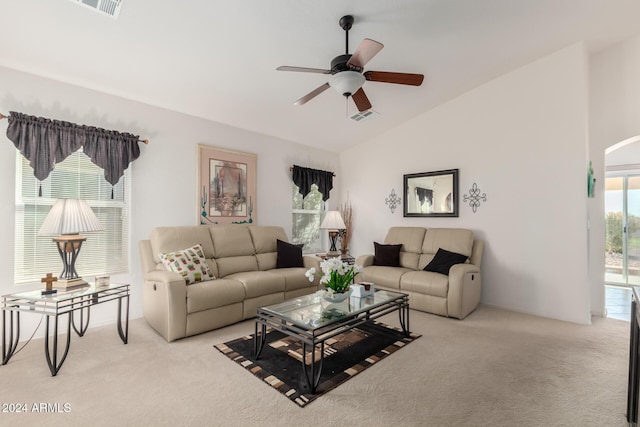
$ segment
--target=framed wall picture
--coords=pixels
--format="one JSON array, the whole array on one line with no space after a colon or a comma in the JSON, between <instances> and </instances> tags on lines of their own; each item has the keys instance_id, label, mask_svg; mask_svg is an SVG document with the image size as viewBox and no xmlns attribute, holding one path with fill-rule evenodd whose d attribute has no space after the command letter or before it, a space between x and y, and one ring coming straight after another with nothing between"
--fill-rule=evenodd
<instances>
[{"instance_id":1,"label":"framed wall picture","mask_svg":"<svg viewBox=\"0 0 640 427\"><path fill-rule=\"evenodd\" d=\"M198 144L197 149L197 188L198 224L245 224L256 223L256 178L257 158L255 154L235 151Z\"/></svg>"},{"instance_id":2,"label":"framed wall picture","mask_svg":"<svg viewBox=\"0 0 640 427\"><path fill-rule=\"evenodd\" d=\"M404 217L458 217L458 169L409 174L404 175Z\"/></svg>"}]
</instances>

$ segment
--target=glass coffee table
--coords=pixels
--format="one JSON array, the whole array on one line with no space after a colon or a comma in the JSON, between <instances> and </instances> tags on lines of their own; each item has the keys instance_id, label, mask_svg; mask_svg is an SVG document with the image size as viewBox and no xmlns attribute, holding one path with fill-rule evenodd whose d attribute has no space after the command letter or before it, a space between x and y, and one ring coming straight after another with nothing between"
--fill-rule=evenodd
<instances>
[{"instance_id":1,"label":"glass coffee table","mask_svg":"<svg viewBox=\"0 0 640 427\"><path fill-rule=\"evenodd\" d=\"M302 372L313 394L320 380L324 356L324 342L328 339L387 314L398 311L400 325L405 335L409 337L409 301L408 294L379 290L372 295L365 297L352 297L340 303L333 303L326 301L317 293L296 298L272 305L258 308L255 322L254 351L256 359L258 359L266 341L267 327L298 339L302 345ZM310 348L310 360L307 367L307 348ZM319 360L317 360L315 348L319 345Z\"/></svg>"},{"instance_id":2,"label":"glass coffee table","mask_svg":"<svg viewBox=\"0 0 640 427\"><path fill-rule=\"evenodd\" d=\"M6 365L16 351L20 336L20 313L29 313L40 314L46 317L44 340L46 360L52 376L56 376L67 356L69 350L72 327L78 336L82 337L88 329L91 306L117 300L117 331L124 344L128 343L129 298L130 293L129 284L110 284L102 287L86 286L80 288L48 295L42 295L40 290L22 292L3 296L1 305L3 321L2 340L2 365ZM66 342L62 357L58 361L58 318L67 313ZM53 318L53 345L49 349L50 318ZM79 314L79 321L77 325L74 316L75 311ZM122 303L126 299L126 307L123 311Z\"/></svg>"}]
</instances>

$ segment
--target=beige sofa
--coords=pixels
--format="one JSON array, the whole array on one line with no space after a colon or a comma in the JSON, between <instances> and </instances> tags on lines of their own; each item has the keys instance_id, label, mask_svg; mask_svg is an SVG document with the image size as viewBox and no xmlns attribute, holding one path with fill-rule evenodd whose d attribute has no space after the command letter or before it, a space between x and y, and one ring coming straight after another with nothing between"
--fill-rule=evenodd
<instances>
[{"instance_id":1,"label":"beige sofa","mask_svg":"<svg viewBox=\"0 0 640 427\"><path fill-rule=\"evenodd\" d=\"M410 227L391 227L383 244L402 244L400 255L400 266L396 267L374 265L374 255L359 256L355 262L365 267L356 280L375 283L376 289L388 289L409 294L411 308L435 314L463 319L476 308L480 301L481 289L481 260L483 248L483 241L474 239L472 230L459 229ZM423 271L424 267L431 262L439 248L467 256L467 263L452 265L448 275L430 271Z\"/></svg>"},{"instance_id":2,"label":"beige sofa","mask_svg":"<svg viewBox=\"0 0 640 427\"><path fill-rule=\"evenodd\" d=\"M319 268L319 258L312 256L303 256L304 268L276 268L277 256L277 239L288 242L284 228L271 226L239 225L227 225L159 227L152 230L149 240L140 241L139 246L143 276L143 313L147 322L169 342L185 337L216 329L255 316L257 307L281 302L287 299L316 292L318 284L318 278L311 284L305 275L306 270L311 267ZM217 279L187 285L185 279L178 273L167 270L161 261L160 254L182 250L198 244L202 246L207 265Z\"/></svg>"}]
</instances>

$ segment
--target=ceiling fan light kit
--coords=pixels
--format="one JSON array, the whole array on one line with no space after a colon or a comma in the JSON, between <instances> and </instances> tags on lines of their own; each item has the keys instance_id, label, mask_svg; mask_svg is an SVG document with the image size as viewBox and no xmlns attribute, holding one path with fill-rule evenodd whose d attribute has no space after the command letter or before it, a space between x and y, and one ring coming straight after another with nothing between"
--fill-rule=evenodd
<instances>
[{"instance_id":1,"label":"ceiling fan light kit","mask_svg":"<svg viewBox=\"0 0 640 427\"><path fill-rule=\"evenodd\" d=\"M345 42L346 54L335 57L331 62L331 66L329 70L314 68L287 66L280 66L276 70L328 74L332 74L330 80L293 103L297 105L302 105L324 92L328 87L332 87L341 95L352 98L360 112L370 110L372 106L362 87L367 81L418 86L422 84L424 78L423 74L418 74L372 71L364 71L364 67L384 46L379 42L365 38L353 54L349 54L349 42L348 33L354 22L353 16L345 15L339 21L339 25L345 32Z\"/></svg>"},{"instance_id":2,"label":"ceiling fan light kit","mask_svg":"<svg viewBox=\"0 0 640 427\"><path fill-rule=\"evenodd\" d=\"M344 71L333 75L330 81L330 86L336 90L340 94L346 97L350 96L363 86L366 81L365 77L361 73L354 71Z\"/></svg>"}]
</instances>

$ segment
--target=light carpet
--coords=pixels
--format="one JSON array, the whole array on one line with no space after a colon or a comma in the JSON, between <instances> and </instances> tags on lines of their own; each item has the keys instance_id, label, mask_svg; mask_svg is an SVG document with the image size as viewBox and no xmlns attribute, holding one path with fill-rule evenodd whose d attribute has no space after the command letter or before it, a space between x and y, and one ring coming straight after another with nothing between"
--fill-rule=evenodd
<instances>
[{"instance_id":1,"label":"light carpet","mask_svg":"<svg viewBox=\"0 0 640 427\"><path fill-rule=\"evenodd\" d=\"M42 339L32 342L0 369L0 404L27 404L28 413L0 413L0 425L77 426L219 426L294 425L325 426L342 425L457 426L625 426L629 322L594 317L592 325L580 325L481 306L463 321L411 311L411 330L422 337L383 362L368 369L302 410L233 364L222 354L212 349L212 345L252 333L254 324L248 321L168 344L141 319L130 322L129 345L122 344L113 325L89 330L83 338L73 336L69 355L57 377L51 377L45 362ZM47 403L52 411L58 403L59 412L32 412L33 404ZM397 314L379 319L397 327ZM32 331L22 331L26 337Z\"/></svg>"}]
</instances>

